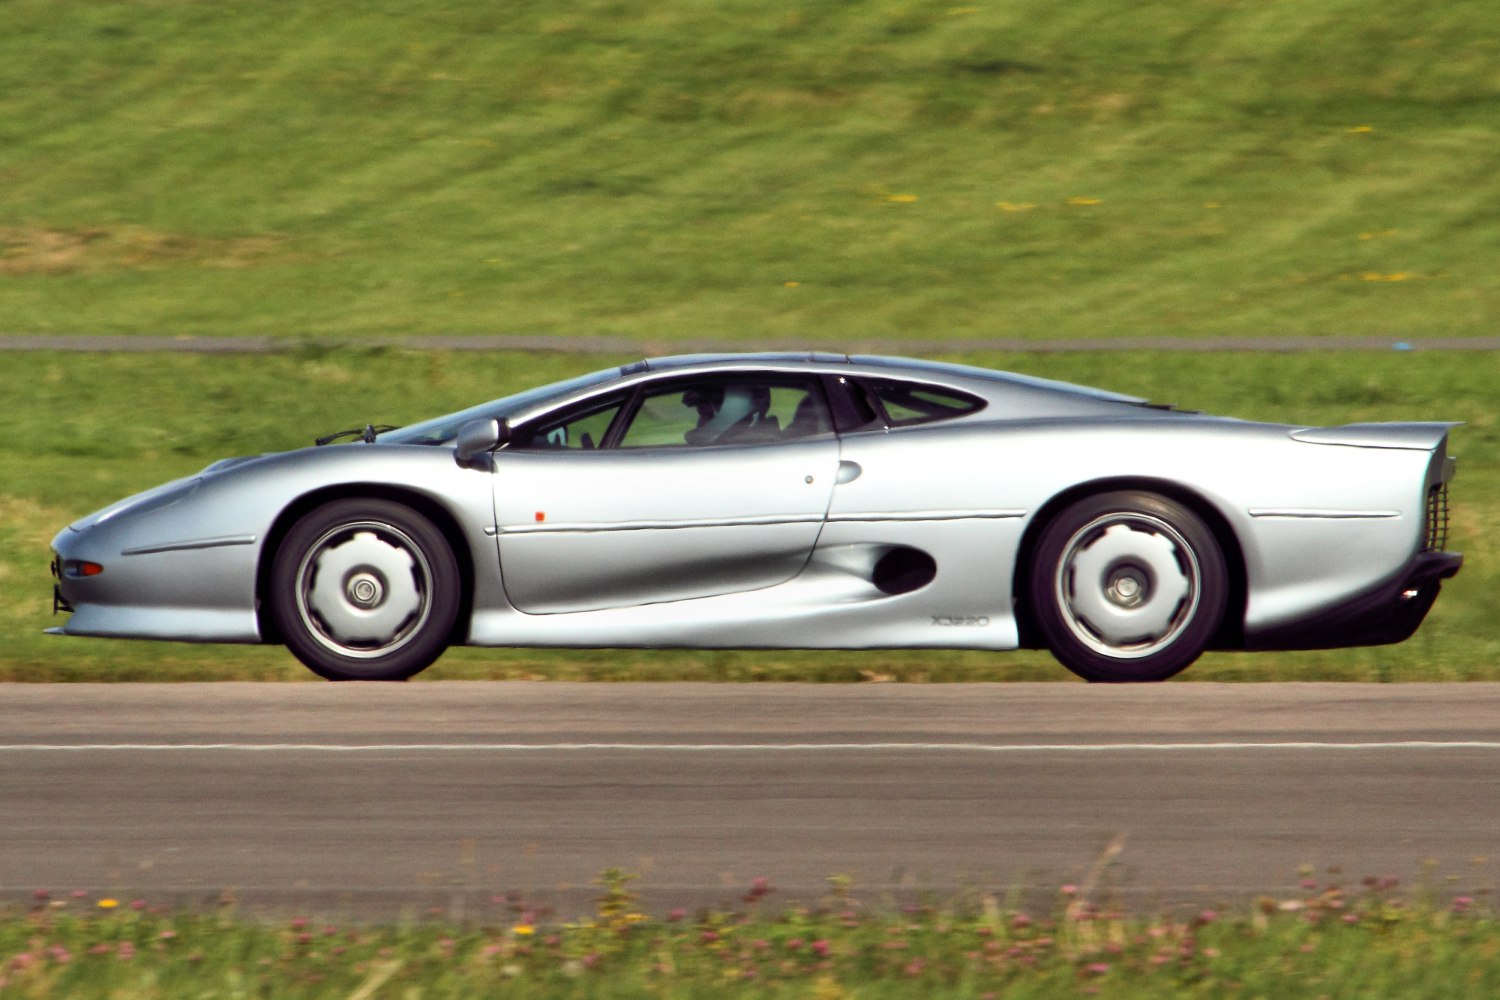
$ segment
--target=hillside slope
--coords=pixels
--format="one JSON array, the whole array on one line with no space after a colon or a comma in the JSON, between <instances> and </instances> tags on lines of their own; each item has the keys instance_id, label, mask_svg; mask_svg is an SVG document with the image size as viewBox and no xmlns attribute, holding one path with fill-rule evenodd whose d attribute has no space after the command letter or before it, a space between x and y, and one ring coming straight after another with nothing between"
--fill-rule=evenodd
<instances>
[{"instance_id":1,"label":"hillside slope","mask_svg":"<svg viewBox=\"0 0 1500 1000\"><path fill-rule=\"evenodd\" d=\"M178 0L7 0L0 42L0 331L356 336L377 333L618 333L664 344L679 336L756 337L833 344L870 336L979 337L1282 334L1466 335L1495 333L1500 242L1500 21L1490 3L1419 0L1396 6L1336 0L906 2L813 0L791 7L730 0L408 3L203 3Z\"/></svg>"}]
</instances>

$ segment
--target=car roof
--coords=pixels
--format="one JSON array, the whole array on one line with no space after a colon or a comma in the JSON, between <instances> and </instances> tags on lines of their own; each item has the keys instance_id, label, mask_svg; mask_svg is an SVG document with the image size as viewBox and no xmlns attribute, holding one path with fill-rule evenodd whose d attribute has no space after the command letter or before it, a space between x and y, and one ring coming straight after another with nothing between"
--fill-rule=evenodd
<instances>
[{"instance_id":1,"label":"car roof","mask_svg":"<svg viewBox=\"0 0 1500 1000\"><path fill-rule=\"evenodd\" d=\"M987 383L993 388L998 384L1070 394L1108 402L1143 403L1143 398L1061 381L969 365L893 356L869 355L854 355L832 352L807 351L803 352L707 353L679 355L645 360L621 367L620 374L626 376L648 372L663 372L699 368L748 367L770 365L842 370L857 374L870 374L877 371L893 375L920 378L940 377L952 380Z\"/></svg>"}]
</instances>

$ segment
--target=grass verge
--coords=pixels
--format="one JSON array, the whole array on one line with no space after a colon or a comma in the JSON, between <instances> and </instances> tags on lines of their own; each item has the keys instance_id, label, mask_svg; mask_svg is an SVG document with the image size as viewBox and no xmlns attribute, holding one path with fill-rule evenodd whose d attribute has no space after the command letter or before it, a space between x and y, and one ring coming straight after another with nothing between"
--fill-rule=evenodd
<instances>
[{"instance_id":1,"label":"grass verge","mask_svg":"<svg viewBox=\"0 0 1500 1000\"><path fill-rule=\"evenodd\" d=\"M299 919L271 925L222 913L159 912L145 903L77 895L55 899L39 892L29 913L0 916L0 990L6 997L129 1000L172 997L379 998L611 998L804 997L826 1000L891 997L976 998L1283 996L1441 998L1493 996L1500 987L1500 919L1469 897L1401 896L1389 878L1345 888L1340 877L1306 881L1295 899L1264 898L1246 909L1155 917L1131 916L1090 900L1076 886L1063 886L1050 913L1033 914L988 893L947 905L913 905L897 911L865 909L838 883L826 906L775 911L766 879L755 880L734 907L653 918L636 911L628 874L605 872L597 910L578 920L561 920L514 897L496 897L494 909L474 923L408 922L398 926L343 925Z\"/></svg>"},{"instance_id":2,"label":"grass verge","mask_svg":"<svg viewBox=\"0 0 1500 1000\"><path fill-rule=\"evenodd\" d=\"M50 538L72 519L123 496L229 456L305 446L318 433L370 422L403 423L625 359L513 354L479 355L371 350L309 350L256 356L9 354L0 375L0 394L29 402L0 414L0 681L306 679L311 676L281 649L62 639L41 635L51 621L46 563ZM1452 680L1493 678L1500 654L1493 623L1499 615L1500 435L1493 403L1494 374L1489 359L1457 354L1393 352L1386 354L1193 355L1179 354L951 355L956 359L1102 386L1226 415L1318 425L1381 419L1462 419L1451 446L1460 457L1450 545L1469 559L1417 636L1397 647L1289 654L1211 654L1184 675L1196 680ZM1070 676L1043 654L875 651L839 653L454 650L424 678L687 679L820 681L1065 679Z\"/></svg>"}]
</instances>

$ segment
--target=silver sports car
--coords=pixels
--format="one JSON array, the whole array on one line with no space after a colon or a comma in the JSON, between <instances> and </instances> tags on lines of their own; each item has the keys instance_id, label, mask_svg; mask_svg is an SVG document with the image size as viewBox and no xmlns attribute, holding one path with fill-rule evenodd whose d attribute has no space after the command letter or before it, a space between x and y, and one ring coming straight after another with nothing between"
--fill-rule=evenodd
<instances>
[{"instance_id":1,"label":"silver sports car","mask_svg":"<svg viewBox=\"0 0 1500 1000\"><path fill-rule=\"evenodd\" d=\"M1282 649L1397 643L1413 633L1463 558L1447 546L1450 423L1395 423L1316 427L1263 424L1172 410L1129 396L979 368L904 359L805 353L676 357L612 368L400 429L370 426L319 440L350 443L227 460L86 516L54 539L55 609L72 615L56 634L285 645L312 670L329 679L403 679L423 670L452 643L484 646L1047 649L1076 674L1095 681L1157 681L1181 671L1207 649Z\"/></svg>"}]
</instances>

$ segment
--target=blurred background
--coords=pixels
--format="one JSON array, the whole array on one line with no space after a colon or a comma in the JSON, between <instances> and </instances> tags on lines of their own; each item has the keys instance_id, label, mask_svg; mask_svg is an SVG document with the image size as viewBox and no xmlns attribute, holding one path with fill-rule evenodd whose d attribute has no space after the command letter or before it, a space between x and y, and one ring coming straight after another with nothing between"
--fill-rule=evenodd
<instances>
[{"instance_id":1,"label":"blurred background","mask_svg":"<svg viewBox=\"0 0 1500 1000\"><path fill-rule=\"evenodd\" d=\"M302 676L285 652L48 639L47 545L55 531L90 509L223 456L302 446L317 434L367 422L402 423L608 364L696 347L874 350L950 358L1087 383L1229 415L1313 424L1379 419L1459 420L1453 539L1470 559L1420 635L1400 648L1269 657L1210 656L1187 677L1491 678L1500 655L1494 563L1500 499L1495 419L1500 296L1500 19L1488 3L1420 0L1392 7L1342 0L931 3L879 0L769 5L728 0L412 3L204 3L179 0L7 0L0 35L0 348L0 410L0 678ZM1065 678L1045 656L950 654L643 654L457 651L426 675L886 679ZM74 351L93 335L225 353Z\"/></svg>"}]
</instances>

